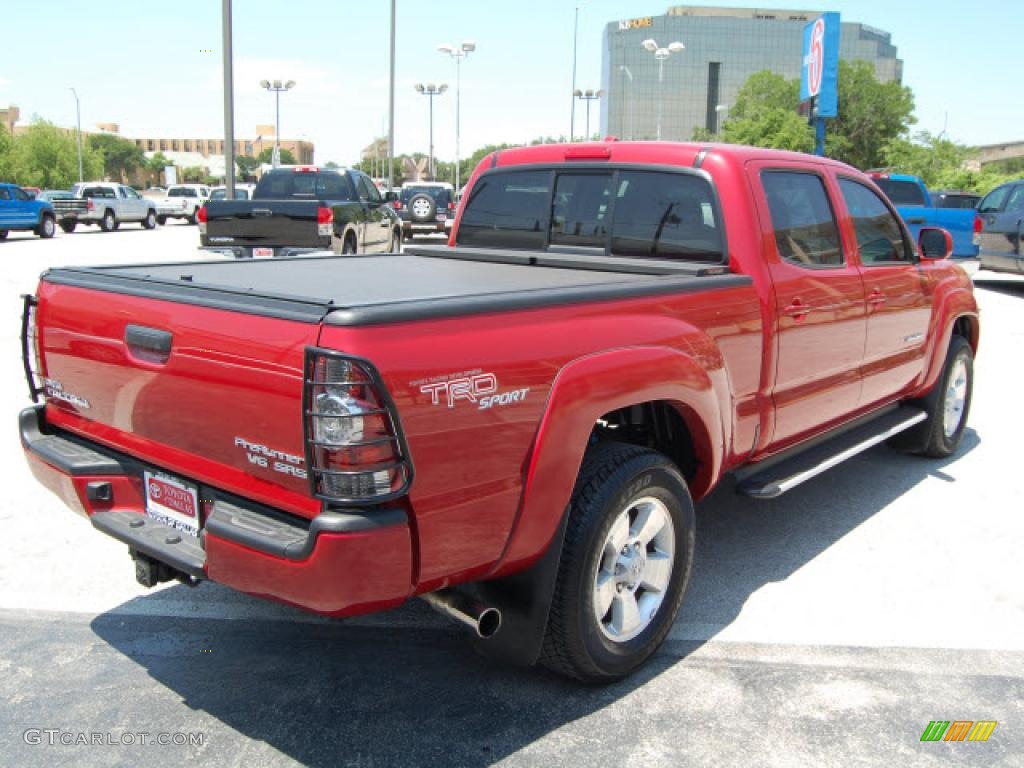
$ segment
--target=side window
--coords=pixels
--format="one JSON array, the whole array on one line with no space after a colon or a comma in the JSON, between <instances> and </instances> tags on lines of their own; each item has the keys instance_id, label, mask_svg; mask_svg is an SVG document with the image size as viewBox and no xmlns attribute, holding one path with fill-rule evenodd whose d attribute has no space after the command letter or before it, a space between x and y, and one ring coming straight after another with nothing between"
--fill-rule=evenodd
<instances>
[{"instance_id":1,"label":"side window","mask_svg":"<svg viewBox=\"0 0 1024 768\"><path fill-rule=\"evenodd\" d=\"M345 178L338 174L328 173L318 175L317 182L317 193L320 197L332 200L349 200L351 195ZM359 187L357 177L352 177L356 184L356 191L359 198L363 197L363 191Z\"/></svg>"},{"instance_id":2,"label":"side window","mask_svg":"<svg viewBox=\"0 0 1024 768\"><path fill-rule=\"evenodd\" d=\"M609 226L612 178L610 174L580 174L566 173L558 175L552 207L551 232L551 242L556 244L599 247L603 249Z\"/></svg>"},{"instance_id":3,"label":"side window","mask_svg":"<svg viewBox=\"0 0 1024 768\"><path fill-rule=\"evenodd\" d=\"M997 188L984 197L978 207L979 213L994 213L1001 210L1012 187L1008 185Z\"/></svg>"},{"instance_id":4,"label":"side window","mask_svg":"<svg viewBox=\"0 0 1024 768\"><path fill-rule=\"evenodd\" d=\"M123 189L126 199L136 200L141 199L137 192L133 189L129 187L124 187Z\"/></svg>"},{"instance_id":5,"label":"side window","mask_svg":"<svg viewBox=\"0 0 1024 768\"><path fill-rule=\"evenodd\" d=\"M508 248L536 249L544 247L548 223L551 173L547 171L511 171L484 175L478 179L468 200L459 227L457 241L458 245L485 247L493 245Z\"/></svg>"},{"instance_id":6,"label":"side window","mask_svg":"<svg viewBox=\"0 0 1024 768\"><path fill-rule=\"evenodd\" d=\"M866 267L876 263L907 262L911 261L911 254L904 241L902 228L893 214L873 190L853 180L841 178L839 184L845 202L854 225L861 261Z\"/></svg>"},{"instance_id":7,"label":"side window","mask_svg":"<svg viewBox=\"0 0 1024 768\"><path fill-rule=\"evenodd\" d=\"M0 189L0 200L10 200L11 196L8 188L4 187Z\"/></svg>"},{"instance_id":8,"label":"side window","mask_svg":"<svg viewBox=\"0 0 1024 768\"><path fill-rule=\"evenodd\" d=\"M130 199L127 188L122 186L117 187L118 192L118 196L122 199Z\"/></svg>"},{"instance_id":9,"label":"side window","mask_svg":"<svg viewBox=\"0 0 1024 768\"><path fill-rule=\"evenodd\" d=\"M721 263L724 253L720 225L716 218L710 185L704 178L689 174L634 171L622 171L618 176L611 243L611 253L627 256L673 258Z\"/></svg>"},{"instance_id":10,"label":"side window","mask_svg":"<svg viewBox=\"0 0 1024 768\"><path fill-rule=\"evenodd\" d=\"M1007 201L1006 208L1007 211L1015 211L1024 210L1024 185L1018 185L1011 192Z\"/></svg>"},{"instance_id":11,"label":"side window","mask_svg":"<svg viewBox=\"0 0 1024 768\"><path fill-rule=\"evenodd\" d=\"M380 202L380 198L379 194L369 178L363 175L358 175L358 185L359 197L363 200L370 202Z\"/></svg>"},{"instance_id":12,"label":"side window","mask_svg":"<svg viewBox=\"0 0 1024 768\"><path fill-rule=\"evenodd\" d=\"M840 266L844 263L837 226L822 179L815 174L786 171L763 171L761 178L768 204L779 256L786 261L805 267Z\"/></svg>"},{"instance_id":13,"label":"side window","mask_svg":"<svg viewBox=\"0 0 1024 768\"><path fill-rule=\"evenodd\" d=\"M22 189L18 188L13 188L13 194L15 199L21 201L28 201L32 199L30 195Z\"/></svg>"}]
</instances>

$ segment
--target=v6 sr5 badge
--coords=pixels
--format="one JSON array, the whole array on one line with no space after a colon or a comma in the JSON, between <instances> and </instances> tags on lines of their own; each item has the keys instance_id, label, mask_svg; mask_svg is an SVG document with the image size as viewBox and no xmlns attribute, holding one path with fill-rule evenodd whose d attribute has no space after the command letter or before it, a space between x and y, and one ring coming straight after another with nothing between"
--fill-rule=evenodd
<instances>
[{"instance_id":1,"label":"v6 sr5 badge","mask_svg":"<svg viewBox=\"0 0 1024 768\"><path fill-rule=\"evenodd\" d=\"M505 406L525 401L530 390L526 388L500 391L498 379L494 374L477 370L469 373L435 377L427 381L412 382L412 386L418 386L420 392L430 395L432 405L443 405L453 409L460 400L477 406L478 410L485 410L496 407Z\"/></svg>"}]
</instances>

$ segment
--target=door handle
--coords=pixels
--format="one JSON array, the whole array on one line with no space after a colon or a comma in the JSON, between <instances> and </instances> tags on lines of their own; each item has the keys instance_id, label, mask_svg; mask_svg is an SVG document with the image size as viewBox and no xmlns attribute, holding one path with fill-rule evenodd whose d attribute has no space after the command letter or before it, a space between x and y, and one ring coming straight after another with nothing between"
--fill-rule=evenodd
<instances>
[{"instance_id":1,"label":"door handle","mask_svg":"<svg viewBox=\"0 0 1024 768\"><path fill-rule=\"evenodd\" d=\"M913 225L922 224L926 224L926 219L922 217L915 217L913 218L907 218L906 220L907 224Z\"/></svg>"},{"instance_id":2,"label":"door handle","mask_svg":"<svg viewBox=\"0 0 1024 768\"><path fill-rule=\"evenodd\" d=\"M812 309L799 298L795 298L789 305L784 308L785 314L801 322Z\"/></svg>"},{"instance_id":3,"label":"door handle","mask_svg":"<svg viewBox=\"0 0 1024 768\"><path fill-rule=\"evenodd\" d=\"M876 306L885 304L888 298L880 290L876 288L872 292L867 298L867 304Z\"/></svg>"}]
</instances>

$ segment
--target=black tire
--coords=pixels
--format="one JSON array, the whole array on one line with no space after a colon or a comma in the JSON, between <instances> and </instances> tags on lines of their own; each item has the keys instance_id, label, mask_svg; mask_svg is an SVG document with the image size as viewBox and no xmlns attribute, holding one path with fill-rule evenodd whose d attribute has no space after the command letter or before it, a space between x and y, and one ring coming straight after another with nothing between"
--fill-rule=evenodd
<instances>
[{"instance_id":1,"label":"black tire","mask_svg":"<svg viewBox=\"0 0 1024 768\"><path fill-rule=\"evenodd\" d=\"M159 215L156 219L157 223L162 226L166 224L167 222L167 217L163 215Z\"/></svg>"},{"instance_id":2,"label":"black tire","mask_svg":"<svg viewBox=\"0 0 1024 768\"><path fill-rule=\"evenodd\" d=\"M401 251L402 236L400 230L395 229L393 232L390 246L389 253L400 253Z\"/></svg>"},{"instance_id":3,"label":"black tire","mask_svg":"<svg viewBox=\"0 0 1024 768\"><path fill-rule=\"evenodd\" d=\"M344 237L341 254L346 255L354 255L357 251L357 244L355 236L350 233Z\"/></svg>"},{"instance_id":4,"label":"black tire","mask_svg":"<svg viewBox=\"0 0 1024 768\"><path fill-rule=\"evenodd\" d=\"M198 221L197 213L194 210L187 218L187 223L191 225L197 225Z\"/></svg>"},{"instance_id":5,"label":"black tire","mask_svg":"<svg viewBox=\"0 0 1024 768\"><path fill-rule=\"evenodd\" d=\"M973 391L973 352L966 338L954 334L951 338L942 373L931 392L923 398L909 404L922 408L928 415L925 420L888 441L891 447L910 453L936 458L944 458L953 454L959 447L966 429ZM947 434L945 417L947 400L952 394L951 387L957 383L954 379L963 373L967 380L962 384L964 397L955 428Z\"/></svg>"},{"instance_id":6,"label":"black tire","mask_svg":"<svg viewBox=\"0 0 1024 768\"><path fill-rule=\"evenodd\" d=\"M687 588L692 566L695 538L695 512L684 478L668 458L649 449L617 443L601 443L587 450L572 496L565 539L540 660L550 670L589 683L611 682L630 674L656 651L666 637L676 617ZM663 598L639 633L622 641L611 640L602 629L594 604L596 577L606 553L606 545L615 521L641 499L652 497L660 502L667 511L674 534L672 567Z\"/></svg>"},{"instance_id":7,"label":"black tire","mask_svg":"<svg viewBox=\"0 0 1024 768\"><path fill-rule=\"evenodd\" d=\"M113 211L108 209L104 213L99 225L101 230L105 232L111 232L118 228L118 223Z\"/></svg>"},{"instance_id":8,"label":"black tire","mask_svg":"<svg viewBox=\"0 0 1024 768\"><path fill-rule=\"evenodd\" d=\"M146 217L141 222L143 228L148 230L154 229L157 225L156 216L154 211L151 209L147 211Z\"/></svg>"},{"instance_id":9,"label":"black tire","mask_svg":"<svg viewBox=\"0 0 1024 768\"><path fill-rule=\"evenodd\" d=\"M50 215L45 215L41 219L36 231L36 234L42 239L49 239L53 238L56 232L56 223L54 217Z\"/></svg>"},{"instance_id":10,"label":"black tire","mask_svg":"<svg viewBox=\"0 0 1024 768\"><path fill-rule=\"evenodd\" d=\"M70 234L74 232L77 226L77 222L73 220L68 220L60 222L60 227L64 233Z\"/></svg>"},{"instance_id":11,"label":"black tire","mask_svg":"<svg viewBox=\"0 0 1024 768\"><path fill-rule=\"evenodd\" d=\"M411 197L407 205L409 213L410 219L417 222L434 222L436 213L436 203L434 199L430 194L424 193L419 193ZM420 201L421 205L417 205L417 201Z\"/></svg>"},{"instance_id":12,"label":"black tire","mask_svg":"<svg viewBox=\"0 0 1024 768\"><path fill-rule=\"evenodd\" d=\"M4 240L6 239L8 235L8 231L6 230L0 230L0 240Z\"/></svg>"}]
</instances>

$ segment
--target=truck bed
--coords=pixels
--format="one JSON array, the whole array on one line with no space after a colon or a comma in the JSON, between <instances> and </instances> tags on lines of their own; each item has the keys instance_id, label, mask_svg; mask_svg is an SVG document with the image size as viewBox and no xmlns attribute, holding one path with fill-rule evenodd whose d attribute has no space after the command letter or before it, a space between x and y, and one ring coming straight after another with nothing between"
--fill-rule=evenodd
<instances>
[{"instance_id":1,"label":"truck bed","mask_svg":"<svg viewBox=\"0 0 1024 768\"><path fill-rule=\"evenodd\" d=\"M726 268L650 260L620 259L587 254L484 250L441 247L410 249L406 253L369 256L302 257L268 260L182 262L173 264L53 269L44 276L48 282L232 310L266 316L352 326L513 309L691 291L749 282L745 276L722 274Z\"/></svg>"}]
</instances>

